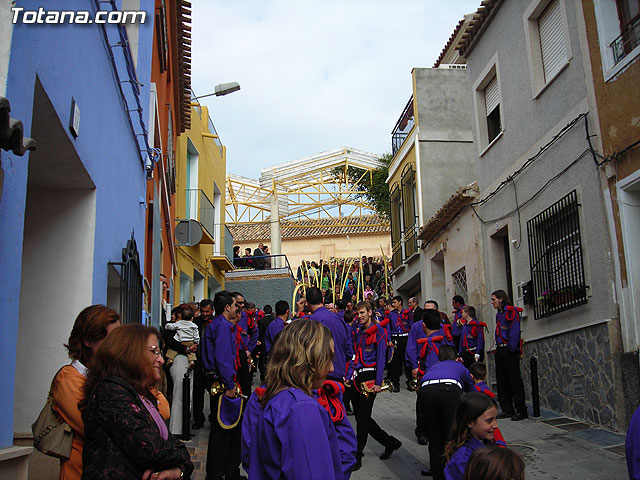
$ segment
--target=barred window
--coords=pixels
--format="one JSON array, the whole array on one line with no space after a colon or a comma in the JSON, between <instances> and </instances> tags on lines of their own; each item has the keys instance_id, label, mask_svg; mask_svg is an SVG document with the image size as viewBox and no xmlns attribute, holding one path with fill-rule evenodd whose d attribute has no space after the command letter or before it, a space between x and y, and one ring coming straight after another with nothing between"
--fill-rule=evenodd
<instances>
[{"instance_id":1,"label":"barred window","mask_svg":"<svg viewBox=\"0 0 640 480\"><path fill-rule=\"evenodd\" d=\"M402 229L400 212L401 208L400 201L400 191L396 184L393 188L390 195L391 209L391 226L392 248L392 260L393 268L396 268L401 265L403 260L402 255L402 248L401 235Z\"/></svg>"},{"instance_id":2,"label":"barred window","mask_svg":"<svg viewBox=\"0 0 640 480\"><path fill-rule=\"evenodd\" d=\"M578 208L577 194L575 190L532 219L528 221L527 226L529 245L530 265L535 297L534 314L536 319L543 318L588 302L584 272Z\"/></svg>"},{"instance_id":3,"label":"barred window","mask_svg":"<svg viewBox=\"0 0 640 480\"><path fill-rule=\"evenodd\" d=\"M139 255L133 233L127 242L126 247L122 249L122 262L108 262L109 266L114 268L118 278L118 284L115 288L119 290L116 296L118 303L118 310L123 324L141 323L142 316L143 279L140 269Z\"/></svg>"},{"instance_id":4,"label":"barred window","mask_svg":"<svg viewBox=\"0 0 640 480\"><path fill-rule=\"evenodd\" d=\"M466 266L462 268L452 274L453 283L454 289L454 295L459 295L466 299L468 298L467 291Z\"/></svg>"},{"instance_id":5,"label":"barred window","mask_svg":"<svg viewBox=\"0 0 640 480\"><path fill-rule=\"evenodd\" d=\"M415 211L415 175L412 164L408 164L405 168L402 175L402 199L404 227L405 257L407 258L417 252L417 221Z\"/></svg>"}]
</instances>

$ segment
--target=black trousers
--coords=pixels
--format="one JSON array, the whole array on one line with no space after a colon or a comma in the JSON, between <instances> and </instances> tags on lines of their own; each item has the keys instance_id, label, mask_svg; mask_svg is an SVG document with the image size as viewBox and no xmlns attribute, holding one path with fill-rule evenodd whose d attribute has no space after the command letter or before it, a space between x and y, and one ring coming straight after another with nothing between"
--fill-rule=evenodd
<instances>
[{"instance_id":1,"label":"black trousers","mask_svg":"<svg viewBox=\"0 0 640 480\"><path fill-rule=\"evenodd\" d=\"M223 429L220 425L217 419L217 408L220 395L212 397L215 401L215 409L212 414L213 418L209 439L207 451L206 474L208 480L222 479L224 474L225 480L233 480L241 478L239 469L241 461L241 430L242 418L233 429Z\"/></svg>"},{"instance_id":2,"label":"black trousers","mask_svg":"<svg viewBox=\"0 0 640 480\"><path fill-rule=\"evenodd\" d=\"M420 401L419 390L416 394L416 426L415 433L416 437L423 435L426 435L425 422L427 421L422 410L420 406Z\"/></svg>"},{"instance_id":3,"label":"black trousers","mask_svg":"<svg viewBox=\"0 0 640 480\"><path fill-rule=\"evenodd\" d=\"M502 411L508 413L516 412L518 413L527 414L525 399L524 387L520 371L520 351L510 352L507 347L498 347L496 351L495 358L498 398Z\"/></svg>"},{"instance_id":4,"label":"black trousers","mask_svg":"<svg viewBox=\"0 0 640 480\"><path fill-rule=\"evenodd\" d=\"M208 389L210 388L212 379L207 380L206 378L202 362L199 358L194 365L193 374L193 385L192 389L193 401L192 407L194 423L199 424L204 424L205 420L204 413L204 397L210 397L210 411L214 413L214 406L213 399L208 393Z\"/></svg>"},{"instance_id":5,"label":"black trousers","mask_svg":"<svg viewBox=\"0 0 640 480\"><path fill-rule=\"evenodd\" d=\"M421 388L419 392L419 403L425 419L424 425L429 444L430 467L434 480L444 480L444 463L443 458L445 446L447 442L459 397L463 394L461 388L453 384L433 384Z\"/></svg>"},{"instance_id":6,"label":"black trousers","mask_svg":"<svg viewBox=\"0 0 640 480\"><path fill-rule=\"evenodd\" d=\"M471 365L475 362L476 362L475 357L475 351L469 352L467 350L463 350L460 356L462 358L464 366L468 369L469 369ZM479 356L480 356L479 360L477 361L482 362L484 361L484 352L480 352Z\"/></svg>"},{"instance_id":7,"label":"black trousers","mask_svg":"<svg viewBox=\"0 0 640 480\"><path fill-rule=\"evenodd\" d=\"M242 394L248 397L251 393L252 378L253 378L248 360L246 355L243 350L239 353L240 365L237 372L236 379L240 386L242 391Z\"/></svg>"},{"instance_id":8,"label":"black trousers","mask_svg":"<svg viewBox=\"0 0 640 480\"><path fill-rule=\"evenodd\" d=\"M412 375L410 367L407 364L405 358L408 336L392 336L392 341L396 342L396 345L392 360L389 364L388 369L389 378L394 385L399 384L401 374L404 368L405 375L408 381L412 379Z\"/></svg>"},{"instance_id":9,"label":"black trousers","mask_svg":"<svg viewBox=\"0 0 640 480\"><path fill-rule=\"evenodd\" d=\"M352 399L356 424L357 454L361 456L366 445L369 434L378 442L385 447L391 444L392 438L387 432L382 429L372 417L372 413L373 405L377 394L371 394L367 397L360 392L356 392ZM355 384L361 390L359 383L375 379L375 371L371 372L365 372L359 375L355 379Z\"/></svg>"}]
</instances>

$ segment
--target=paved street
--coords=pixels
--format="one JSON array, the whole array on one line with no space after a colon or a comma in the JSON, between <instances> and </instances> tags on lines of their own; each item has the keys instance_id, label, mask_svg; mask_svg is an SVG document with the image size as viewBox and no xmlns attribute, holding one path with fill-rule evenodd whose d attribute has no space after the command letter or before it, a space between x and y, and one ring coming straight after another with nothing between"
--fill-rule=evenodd
<instances>
[{"instance_id":1,"label":"paved street","mask_svg":"<svg viewBox=\"0 0 640 480\"><path fill-rule=\"evenodd\" d=\"M544 410L540 418L521 421L500 420L500 428L510 447L521 453L525 458L527 480L541 479L622 480L627 478L624 450L624 436L593 428L586 424L562 417ZM383 393L379 395L374 406L374 417L387 432L401 440L404 444L389 460L381 461L378 457L384 448L370 437L365 452L362 469L352 475L352 479L359 480L382 479L386 480L420 478L420 470L428 464L428 447L418 445L413 433L415 424L415 394L404 389L398 394ZM194 480L205 480L204 468L209 426L197 431L196 437L188 445L197 470ZM349 417L354 425L353 417Z\"/></svg>"}]
</instances>

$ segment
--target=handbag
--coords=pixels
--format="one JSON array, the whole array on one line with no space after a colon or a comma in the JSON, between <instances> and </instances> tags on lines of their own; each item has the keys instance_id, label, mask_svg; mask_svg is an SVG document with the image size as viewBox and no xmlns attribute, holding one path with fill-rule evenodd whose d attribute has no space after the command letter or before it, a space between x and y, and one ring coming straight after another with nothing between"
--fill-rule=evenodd
<instances>
[{"instance_id":1,"label":"handbag","mask_svg":"<svg viewBox=\"0 0 640 480\"><path fill-rule=\"evenodd\" d=\"M61 369L54 376L51 384L46 402L37 419L33 424L31 428L34 436L34 447L43 454L65 460L70 459L73 437L73 429L66 422L65 423L53 409L53 397L52 392L55 379Z\"/></svg>"}]
</instances>

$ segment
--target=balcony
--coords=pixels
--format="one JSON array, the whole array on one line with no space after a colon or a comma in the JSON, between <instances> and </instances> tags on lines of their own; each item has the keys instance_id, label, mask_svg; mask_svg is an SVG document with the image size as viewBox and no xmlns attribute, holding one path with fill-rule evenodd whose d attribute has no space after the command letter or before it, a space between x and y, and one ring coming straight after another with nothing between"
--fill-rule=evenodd
<instances>
[{"instance_id":1,"label":"balcony","mask_svg":"<svg viewBox=\"0 0 640 480\"><path fill-rule=\"evenodd\" d=\"M395 155L402 145L415 124L413 105L413 98L412 96L404 109L392 132L392 154Z\"/></svg>"},{"instance_id":2,"label":"balcony","mask_svg":"<svg viewBox=\"0 0 640 480\"><path fill-rule=\"evenodd\" d=\"M638 16L627 25L622 33L609 45L612 50L614 59L614 65L616 65L628 55L633 50L640 44L640 16Z\"/></svg>"},{"instance_id":3,"label":"balcony","mask_svg":"<svg viewBox=\"0 0 640 480\"><path fill-rule=\"evenodd\" d=\"M234 267L233 262L233 246L234 240L232 235L227 226L225 224L224 229L224 251L221 250L220 245L214 246L212 254L210 258L211 263L220 270L225 271L233 270Z\"/></svg>"},{"instance_id":4,"label":"balcony","mask_svg":"<svg viewBox=\"0 0 640 480\"><path fill-rule=\"evenodd\" d=\"M188 220L196 220L202 228L202 238L197 242L188 242L193 245L198 243L205 244L215 244L215 208L205 193L200 189L185 189L186 199L185 218Z\"/></svg>"}]
</instances>

